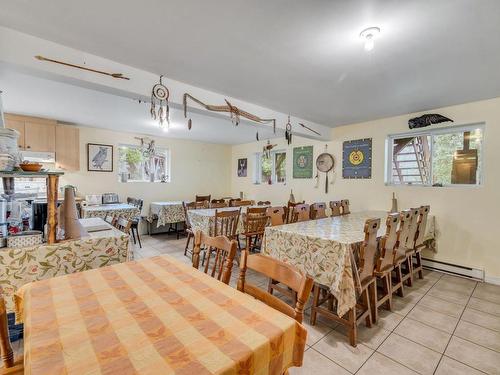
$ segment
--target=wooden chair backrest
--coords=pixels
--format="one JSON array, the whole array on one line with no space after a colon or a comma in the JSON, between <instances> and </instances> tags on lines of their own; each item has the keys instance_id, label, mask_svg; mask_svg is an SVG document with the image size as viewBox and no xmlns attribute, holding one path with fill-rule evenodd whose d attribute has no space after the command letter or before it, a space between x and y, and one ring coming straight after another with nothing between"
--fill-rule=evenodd
<instances>
[{"instance_id":1,"label":"wooden chair backrest","mask_svg":"<svg viewBox=\"0 0 500 375\"><path fill-rule=\"evenodd\" d=\"M285 217L286 207L277 206L275 207L268 207L266 212L267 216L269 216L270 220L269 221L271 226L283 225L285 222Z\"/></svg>"},{"instance_id":2,"label":"wooden chair backrest","mask_svg":"<svg viewBox=\"0 0 500 375\"><path fill-rule=\"evenodd\" d=\"M214 202L214 200L212 200L212 202L210 204L210 208L221 208L228 207L228 205L223 199L222 202Z\"/></svg>"},{"instance_id":3,"label":"wooden chair backrest","mask_svg":"<svg viewBox=\"0 0 500 375\"><path fill-rule=\"evenodd\" d=\"M341 216L342 212L342 208L341 201L330 201L329 205L332 212L331 216L334 217Z\"/></svg>"},{"instance_id":4,"label":"wooden chair backrest","mask_svg":"<svg viewBox=\"0 0 500 375\"><path fill-rule=\"evenodd\" d=\"M378 272L384 272L392 268L393 263L394 259L394 250L396 246L397 242L398 234L398 225L400 221L400 213L392 213L387 216L386 222L386 231L385 235L381 239L379 248L380 250L380 256L377 262L377 268L376 268Z\"/></svg>"},{"instance_id":5,"label":"wooden chair backrest","mask_svg":"<svg viewBox=\"0 0 500 375\"><path fill-rule=\"evenodd\" d=\"M311 219L315 220L316 219L326 218L327 217L326 212L326 203L322 202L318 202L311 205L311 210L310 215Z\"/></svg>"},{"instance_id":6,"label":"wooden chair backrest","mask_svg":"<svg viewBox=\"0 0 500 375\"><path fill-rule=\"evenodd\" d=\"M268 224L269 218L266 213L267 209L266 207L252 207L247 209L245 216L245 236L252 236L257 235L261 236L264 234L265 228Z\"/></svg>"},{"instance_id":7,"label":"wooden chair backrest","mask_svg":"<svg viewBox=\"0 0 500 375\"><path fill-rule=\"evenodd\" d=\"M293 266L270 257L260 254L249 255L248 250L243 250L241 254L240 265L240 272L237 285L239 291L246 293L289 316L301 323L303 319L304 306L309 298L313 283L313 279L307 275L305 275ZM246 281L246 272L248 268L264 275L273 280L285 285L297 293L297 300L296 304L293 308L277 297L272 295L266 291Z\"/></svg>"},{"instance_id":8,"label":"wooden chair backrest","mask_svg":"<svg viewBox=\"0 0 500 375\"><path fill-rule=\"evenodd\" d=\"M270 206L271 204L271 202L269 201L258 201L257 205L262 206Z\"/></svg>"},{"instance_id":9,"label":"wooden chair backrest","mask_svg":"<svg viewBox=\"0 0 500 375\"><path fill-rule=\"evenodd\" d=\"M211 195L196 195L195 197L195 201L198 202L206 201L210 202L211 199Z\"/></svg>"},{"instance_id":10,"label":"wooden chair backrest","mask_svg":"<svg viewBox=\"0 0 500 375\"><path fill-rule=\"evenodd\" d=\"M241 208L237 209L226 211L215 211L214 224L214 228L213 232L214 237L221 236L225 236L231 239L235 239L239 220L241 212Z\"/></svg>"},{"instance_id":11,"label":"wooden chair backrest","mask_svg":"<svg viewBox=\"0 0 500 375\"><path fill-rule=\"evenodd\" d=\"M254 204L254 201L250 200L240 200L238 201L234 201L233 203L233 207L234 207L250 206Z\"/></svg>"},{"instance_id":12,"label":"wooden chair backrest","mask_svg":"<svg viewBox=\"0 0 500 375\"><path fill-rule=\"evenodd\" d=\"M141 212L143 205L143 200L141 199L130 197L127 198L127 203L131 205L136 206Z\"/></svg>"},{"instance_id":13,"label":"wooden chair backrest","mask_svg":"<svg viewBox=\"0 0 500 375\"><path fill-rule=\"evenodd\" d=\"M116 219L114 215L106 214L105 219L104 217L104 221L113 226L117 225L116 224Z\"/></svg>"},{"instance_id":14,"label":"wooden chair backrest","mask_svg":"<svg viewBox=\"0 0 500 375\"><path fill-rule=\"evenodd\" d=\"M365 221L364 231L365 237L360 249L358 275L358 276L354 278L358 280L358 284L356 287L360 290L365 281L373 277L378 246L377 233L380 227L380 218L370 219Z\"/></svg>"},{"instance_id":15,"label":"wooden chair backrest","mask_svg":"<svg viewBox=\"0 0 500 375\"><path fill-rule=\"evenodd\" d=\"M406 253L407 249L406 245L408 241L411 222L412 214L411 210L403 210L400 214L400 223L398 231L398 237L396 247L394 253L394 259L404 257Z\"/></svg>"},{"instance_id":16,"label":"wooden chair backrest","mask_svg":"<svg viewBox=\"0 0 500 375\"><path fill-rule=\"evenodd\" d=\"M240 198L235 198L233 199L229 199L229 207L233 207L235 206L235 202L238 202L243 200Z\"/></svg>"},{"instance_id":17,"label":"wooden chair backrest","mask_svg":"<svg viewBox=\"0 0 500 375\"><path fill-rule=\"evenodd\" d=\"M301 222L310 220L310 208L309 204L297 204L293 209L293 215L292 222Z\"/></svg>"},{"instance_id":18,"label":"wooden chair backrest","mask_svg":"<svg viewBox=\"0 0 500 375\"><path fill-rule=\"evenodd\" d=\"M411 213L411 220L409 230L408 237L405 243L408 250L409 249L413 249L415 246L415 242L417 234L419 223L419 216L420 212L419 208L412 208L410 209Z\"/></svg>"},{"instance_id":19,"label":"wooden chair backrest","mask_svg":"<svg viewBox=\"0 0 500 375\"><path fill-rule=\"evenodd\" d=\"M132 223L132 221L120 216L116 221L116 228L127 234L129 234Z\"/></svg>"},{"instance_id":20,"label":"wooden chair backrest","mask_svg":"<svg viewBox=\"0 0 500 375\"><path fill-rule=\"evenodd\" d=\"M4 297L0 294L0 352L2 359L3 365L6 369L14 366L14 355L10 341L8 330L7 312Z\"/></svg>"},{"instance_id":21,"label":"wooden chair backrest","mask_svg":"<svg viewBox=\"0 0 500 375\"><path fill-rule=\"evenodd\" d=\"M304 204L305 202L306 201L298 202L290 202L290 200L287 204L286 213L286 223L290 223L293 222L293 211L294 207L300 204Z\"/></svg>"},{"instance_id":22,"label":"wooden chair backrest","mask_svg":"<svg viewBox=\"0 0 500 375\"><path fill-rule=\"evenodd\" d=\"M188 212L189 210L200 209L204 209L206 204L206 201L194 202L184 202L183 200L183 206L185 217L186 228L190 229L191 225L189 219Z\"/></svg>"},{"instance_id":23,"label":"wooden chair backrest","mask_svg":"<svg viewBox=\"0 0 500 375\"><path fill-rule=\"evenodd\" d=\"M212 199L210 203L226 203L226 200L222 198L220 199Z\"/></svg>"},{"instance_id":24,"label":"wooden chair backrest","mask_svg":"<svg viewBox=\"0 0 500 375\"><path fill-rule=\"evenodd\" d=\"M349 200L347 199L343 199L345 200L341 200L342 212L343 215L348 214L350 213L349 204Z\"/></svg>"},{"instance_id":25,"label":"wooden chair backrest","mask_svg":"<svg viewBox=\"0 0 500 375\"><path fill-rule=\"evenodd\" d=\"M419 217L418 228L416 236L415 244L414 248L422 247L424 244L425 234L427 225L428 215L430 210L430 206L426 205L427 206L421 206L419 210Z\"/></svg>"},{"instance_id":26,"label":"wooden chair backrest","mask_svg":"<svg viewBox=\"0 0 500 375\"><path fill-rule=\"evenodd\" d=\"M266 215L267 207L248 207L246 211L246 214L249 215Z\"/></svg>"},{"instance_id":27,"label":"wooden chair backrest","mask_svg":"<svg viewBox=\"0 0 500 375\"><path fill-rule=\"evenodd\" d=\"M230 240L224 236L211 237L198 230L195 234L194 248L192 262L194 268L198 269L201 249L203 248L208 252L203 272L226 284L229 284L233 265L233 262L236 255L237 243L235 240ZM211 267L210 264L213 257L213 264Z\"/></svg>"}]
</instances>

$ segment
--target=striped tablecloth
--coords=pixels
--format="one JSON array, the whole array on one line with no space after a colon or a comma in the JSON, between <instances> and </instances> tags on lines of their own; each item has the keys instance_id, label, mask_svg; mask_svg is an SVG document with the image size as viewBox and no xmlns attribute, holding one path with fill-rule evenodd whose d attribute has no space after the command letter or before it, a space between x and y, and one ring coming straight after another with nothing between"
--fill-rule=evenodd
<instances>
[{"instance_id":1,"label":"striped tablecloth","mask_svg":"<svg viewBox=\"0 0 500 375\"><path fill-rule=\"evenodd\" d=\"M191 375L214 374L281 374L289 367L302 365L307 331L303 326L291 318L246 295L167 255L163 255L42 281L26 285L17 292L17 308L25 323L25 374L187 374Z\"/></svg>"}]
</instances>

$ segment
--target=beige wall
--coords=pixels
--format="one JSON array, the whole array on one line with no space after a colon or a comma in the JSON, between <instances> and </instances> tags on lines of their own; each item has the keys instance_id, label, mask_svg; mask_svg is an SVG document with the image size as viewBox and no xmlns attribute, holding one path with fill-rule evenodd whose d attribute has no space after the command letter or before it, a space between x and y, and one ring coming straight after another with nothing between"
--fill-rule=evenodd
<instances>
[{"instance_id":1,"label":"beige wall","mask_svg":"<svg viewBox=\"0 0 500 375\"><path fill-rule=\"evenodd\" d=\"M305 145L314 145L314 157L323 152L325 143L296 138L291 146L286 146L283 140L279 140L277 149L287 149L287 173L288 181L286 185L253 185L253 179L255 164L254 153L261 151L263 142L240 145L232 147L231 190L233 195L237 195L241 190L250 199L268 199L277 204L286 202L292 188L297 199L309 202L349 198L353 210L378 209L390 209L392 192L396 193L401 208L426 204L431 204L431 213L436 216L438 235L438 253L425 255L441 260L463 265L485 268L487 278L500 280L500 249L498 238L500 227L500 159L498 155L500 148L500 98L490 100L426 111L428 113L439 113L453 119L456 125L485 122L484 157L484 185L480 187L403 187L386 186L384 182L385 154L385 142L388 134L408 132L408 119L420 114L406 115L339 127L332 129L332 141L328 143L328 149L336 159L335 180L328 194L324 194L324 173L318 190L314 188L315 183L313 179L303 180L292 179L292 148ZM342 141L371 137L373 141L373 159L372 180L345 180L341 178ZM236 176L237 158L247 157L249 162L248 177L240 178Z\"/></svg>"},{"instance_id":2,"label":"beige wall","mask_svg":"<svg viewBox=\"0 0 500 375\"><path fill-rule=\"evenodd\" d=\"M171 183L158 183L134 182L124 183L118 182L118 153L117 145L122 144L138 144L138 140L133 138L140 135L129 133L123 133L87 127L80 127L80 172L67 172L61 179L61 185L70 184L77 186L79 195L110 192L117 192L123 202L129 196L145 199L144 204L143 215L148 210L150 201L181 200L194 199L196 194L211 194L216 197L225 196L229 193L230 183L229 169L231 152L231 147L227 145L219 145L167 138L156 138L156 146L170 149L171 163ZM87 172L87 143L95 143L110 144L114 146L114 169L113 173L103 172Z\"/></svg>"}]
</instances>

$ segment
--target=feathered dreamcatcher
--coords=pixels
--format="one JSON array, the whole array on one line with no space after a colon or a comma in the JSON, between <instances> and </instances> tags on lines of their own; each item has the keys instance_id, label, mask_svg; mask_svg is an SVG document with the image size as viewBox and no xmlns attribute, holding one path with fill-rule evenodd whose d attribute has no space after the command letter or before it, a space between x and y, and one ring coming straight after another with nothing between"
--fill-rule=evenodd
<instances>
[{"instance_id":1,"label":"feathered dreamcatcher","mask_svg":"<svg viewBox=\"0 0 500 375\"><path fill-rule=\"evenodd\" d=\"M316 181L316 188L320 187L319 186L319 172L325 173L325 193L328 193L329 178L329 174L332 173L332 178L330 183L333 183L333 171L335 163L333 155L327 152L327 145L325 145L325 151L317 157L316 161L317 173L315 177Z\"/></svg>"},{"instance_id":2,"label":"feathered dreamcatcher","mask_svg":"<svg viewBox=\"0 0 500 375\"><path fill-rule=\"evenodd\" d=\"M290 116L288 116L288 120L285 126L285 137L286 141L289 146L292 142L292 126L290 122Z\"/></svg>"},{"instance_id":3,"label":"feathered dreamcatcher","mask_svg":"<svg viewBox=\"0 0 500 375\"><path fill-rule=\"evenodd\" d=\"M160 127L168 129L170 124L170 117L168 100L169 98L169 91L166 86L164 86L162 82L163 74L158 83L153 86L151 94L151 107L150 111L152 119L159 122Z\"/></svg>"}]
</instances>

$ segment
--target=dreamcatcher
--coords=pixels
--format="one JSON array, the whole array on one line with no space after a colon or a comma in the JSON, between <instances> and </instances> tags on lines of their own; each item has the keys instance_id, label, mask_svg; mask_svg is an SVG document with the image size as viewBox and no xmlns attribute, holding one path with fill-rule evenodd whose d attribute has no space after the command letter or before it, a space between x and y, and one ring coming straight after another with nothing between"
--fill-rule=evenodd
<instances>
[{"instance_id":1,"label":"dreamcatcher","mask_svg":"<svg viewBox=\"0 0 500 375\"><path fill-rule=\"evenodd\" d=\"M286 123L285 138L287 142L288 146L289 145L292 143L292 127L290 121L290 116L288 116L288 122Z\"/></svg>"},{"instance_id":2,"label":"dreamcatcher","mask_svg":"<svg viewBox=\"0 0 500 375\"><path fill-rule=\"evenodd\" d=\"M151 96L151 107L150 111L152 119L159 122L160 127L164 129L164 124L166 121L166 127L168 130L170 123L170 118L168 101L169 97L169 91L166 86L163 85L162 80L163 75L162 75L158 84L155 84L152 89ZM158 109L155 108L158 106Z\"/></svg>"},{"instance_id":3,"label":"dreamcatcher","mask_svg":"<svg viewBox=\"0 0 500 375\"><path fill-rule=\"evenodd\" d=\"M332 175L332 179L331 183L333 183L333 170L335 164L333 156L327 152L327 147L325 144L325 152L319 155L316 160L317 173L315 177L316 181L316 189L319 185L319 172L326 173L325 186L325 193L328 193L329 177L330 172Z\"/></svg>"}]
</instances>

